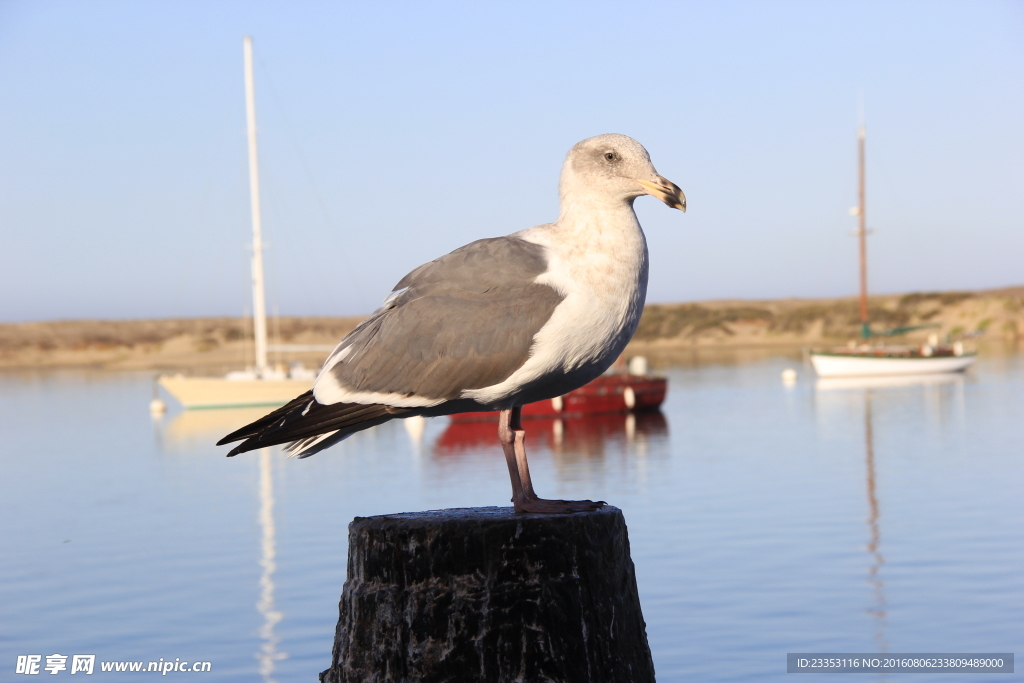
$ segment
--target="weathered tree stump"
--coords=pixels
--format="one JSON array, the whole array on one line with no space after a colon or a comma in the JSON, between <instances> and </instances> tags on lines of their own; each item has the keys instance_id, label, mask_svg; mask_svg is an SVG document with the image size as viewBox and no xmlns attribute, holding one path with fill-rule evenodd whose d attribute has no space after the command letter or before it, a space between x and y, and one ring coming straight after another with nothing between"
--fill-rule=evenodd
<instances>
[{"instance_id":1,"label":"weathered tree stump","mask_svg":"<svg viewBox=\"0 0 1024 683\"><path fill-rule=\"evenodd\" d=\"M349 526L348 576L342 594L331 668L321 673L320 681L332 683L515 681L525 682L648 682L655 678L631 560L625 522L620 509L608 506L596 512L565 515L517 514L510 508L471 508L356 518Z\"/></svg>"}]
</instances>

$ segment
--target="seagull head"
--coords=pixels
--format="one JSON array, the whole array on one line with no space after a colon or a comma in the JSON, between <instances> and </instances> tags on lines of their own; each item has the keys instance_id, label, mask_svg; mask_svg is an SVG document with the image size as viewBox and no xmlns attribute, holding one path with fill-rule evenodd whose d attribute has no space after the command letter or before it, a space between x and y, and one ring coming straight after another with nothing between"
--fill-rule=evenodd
<instances>
[{"instance_id":1,"label":"seagull head","mask_svg":"<svg viewBox=\"0 0 1024 683\"><path fill-rule=\"evenodd\" d=\"M654 196L673 208L686 211L686 197L679 187L656 172L646 148L635 140L622 134L605 134L586 139L576 144L569 152L564 163L560 183L560 193L562 197L586 195L597 195L612 201L620 200L630 203L637 197L644 195Z\"/></svg>"}]
</instances>

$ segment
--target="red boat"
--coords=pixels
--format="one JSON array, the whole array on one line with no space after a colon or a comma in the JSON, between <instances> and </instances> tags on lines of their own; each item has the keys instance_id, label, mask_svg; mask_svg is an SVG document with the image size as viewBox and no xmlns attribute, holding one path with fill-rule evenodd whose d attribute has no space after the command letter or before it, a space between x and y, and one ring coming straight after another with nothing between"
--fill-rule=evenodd
<instances>
[{"instance_id":1,"label":"red boat","mask_svg":"<svg viewBox=\"0 0 1024 683\"><path fill-rule=\"evenodd\" d=\"M561 396L548 400L527 404L522 407L522 418L552 418L648 411L657 409L665 399L667 388L667 378L647 375L614 374L601 376L580 388ZM498 412L477 412L450 415L452 422L492 421L497 419Z\"/></svg>"}]
</instances>

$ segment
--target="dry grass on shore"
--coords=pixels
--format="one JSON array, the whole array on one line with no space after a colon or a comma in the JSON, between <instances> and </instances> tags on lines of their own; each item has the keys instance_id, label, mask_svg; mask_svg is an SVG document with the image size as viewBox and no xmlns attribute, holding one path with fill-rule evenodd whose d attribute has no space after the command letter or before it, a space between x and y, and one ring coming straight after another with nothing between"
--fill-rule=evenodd
<instances>
[{"instance_id":1,"label":"dry grass on shore","mask_svg":"<svg viewBox=\"0 0 1024 683\"><path fill-rule=\"evenodd\" d=\"M149 320L84 320L7 324L0 324L0 367L49 367L88 366L115 369L199 370L217 372L249 366L253 361L252 319L223 317L208 318ZM282 317L270 323L271 344L326 345L334 344L357 325L361 317ZM300 361L312 366L318 365L327 354L320 352L304 352L280 360ZM272 354L272 360L278 360L277 354Z\"/></svg>"},{"instance_id":2,"label":"dry grass on shore","mask_svg":"<svg viewBox=\"0 0 1024 683\"><path fill-rule=\"evenodd\" d=\"M120 321L85 320L0 324L0 368L89 366L111 369L155 369L163 371L221 372L252 364L251 320L225 317L214 318ZM857 336L859 328L856 298L812 300L720 301L679 304L648 304L632 344L635 352L693 348L781 346L793 347L840 343ZM876 329L931 324L938 326L907 335L910 340L924 339L930 333L955 336L981 331L989 338L1024 339L1024 286L983 292L935 292L871 297L870 315ZM359 322L360 318L283 317L270 323L272 344L333 345ZM284 361L300 361L315 368L327 354L323 352L306 352L272 359Z\"/></svg>"},{"instance_id":3,"label":"dry grass on shore","mask_svg":"<svg viewBox=\"0 0 1024 683\"><path fill-rule=\"evenodd\" d=\"M802 344L836 342L859 336L859 301L855 298L813 300L799 299L756 301L716 301L699 303L648 305L634 339L645 343L724 344ZM875 330L924 325L937 326L910 334L911 339L922 338L932 333L955 336L977 331L1013 336L1024 335L1021 323L1024 306L1024 287L982 292L943 292L880 296L869 298L869 315Z\"/></svg>"}]
</instances>

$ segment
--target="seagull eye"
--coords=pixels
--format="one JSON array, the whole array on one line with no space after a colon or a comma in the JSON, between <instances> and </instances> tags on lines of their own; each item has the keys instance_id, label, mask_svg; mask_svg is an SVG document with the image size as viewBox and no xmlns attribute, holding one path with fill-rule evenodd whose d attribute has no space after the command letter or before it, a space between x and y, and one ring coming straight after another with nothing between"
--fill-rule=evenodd
<instances>
[{"instance_id":1,"label":"seagull eye","mask_svg":"<svg viewBox=\"0 0 1024 683\"><path fill-rule=\"evenodd\" d=\"M604 158L609 161L613 161L617 158L615 153L610 151L604 154Z\"/></svg>"}]
</instances>

